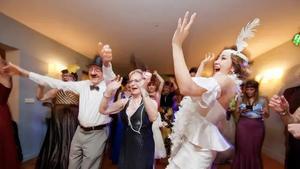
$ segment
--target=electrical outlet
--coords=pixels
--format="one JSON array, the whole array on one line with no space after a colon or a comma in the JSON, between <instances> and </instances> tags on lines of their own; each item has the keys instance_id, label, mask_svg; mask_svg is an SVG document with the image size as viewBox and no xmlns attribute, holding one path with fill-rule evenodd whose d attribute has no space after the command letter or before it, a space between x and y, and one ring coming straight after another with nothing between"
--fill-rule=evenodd
<instances>
[{"instance_id":1,"label":"electrical outlet","mask_svg":"<svg viewBox=\"0 0 300 169\"><path fill-rule=\"evenodd\" d=\"M35 99L33 98L25 98L24 102L30 104L34 103L35 101Z\"/></svg>"}]
</instances>

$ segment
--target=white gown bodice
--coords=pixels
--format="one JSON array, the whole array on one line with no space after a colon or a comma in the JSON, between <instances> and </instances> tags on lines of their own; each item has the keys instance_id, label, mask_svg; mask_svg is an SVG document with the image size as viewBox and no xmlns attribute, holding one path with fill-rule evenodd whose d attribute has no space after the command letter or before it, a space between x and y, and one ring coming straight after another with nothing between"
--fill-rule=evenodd
<instances>
[{"instance_id":1,"label":"white gown bodice","mask_svg":"<svg viewBox=\"0 0 300 169\"><path fill-rule=\"evenodd\" d=\"M224 151L230 147L230 146L223 137L216 126L219 121L225 120L226 116L226 111L218 101L217 99L221 96L221 90L220 86L217 82L213 77L208 78L200 77L196 77L192 79L196 84L203 88L207 90L202 96L196 97L185 97L182 101L182 106L175 116L175 121L174 123L173 132L170 137L172 141L173 145L172 150L172 155L176 155L177 150L183 142L187 141L191 143L196 146L206 149L216 151Z\"/></svg>"}]
</instances>

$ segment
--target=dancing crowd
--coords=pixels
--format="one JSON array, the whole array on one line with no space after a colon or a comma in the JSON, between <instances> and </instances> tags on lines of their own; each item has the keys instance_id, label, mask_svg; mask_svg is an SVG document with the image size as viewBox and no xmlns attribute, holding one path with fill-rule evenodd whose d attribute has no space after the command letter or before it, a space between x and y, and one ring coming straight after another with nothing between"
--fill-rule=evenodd
<instances>
[{"instance_id":1,"label":"dancing crowd","mask_svg":"<svg viewBox=\"0 0 300 169\"><path fill-rule=\"evenodd\" d=\"M117 164L119 169L153 169L161 159L168 159L167 169L207 169L216 168L219 163L231 163L233 169L263 169L261 152L265 134L265 127L264 122L270 115L270 108L281 116L283 123L288 126L290 137L299 138L300 109L298 105L290 109L289 103L284 96L273 96L270 100L259 94L259 83L254 80L249 79L249 69L248 58L243 52L247 44L246 40L254 36L255 29L259 24L259 19L255 19L247 24L240 33L234 46L229 48L224 48L218 56L208 53L198 67L188 69L184 57L182 45L187 37L196 17L195 13L190 16L188 11L183 18L179 18L172 42L174 76L163 76L154 70L134 69L126 76L115 75L112 66L112 48L107 44L98 43L98 54L95 58L87 67L87 80L78 80L77 70L65 69L61 71L61 80L31 72L5 60L5 56L1 56L0 67L0 169L19 169L21 163L17 155L17 150L13 133L11 117L7 102L11 89L13 76L21 76L27 78L37 84L36 98L51 109L51 116L48 121L48 129L35 166L38 169L98 169L102 166L102 162L105 150L110 150L110 157L113 163ZM203 76L204 69L208 67L209 63L213 63L211 76ZM290 159L297 158L290 155Z\"/></svg>"}]
</instances>

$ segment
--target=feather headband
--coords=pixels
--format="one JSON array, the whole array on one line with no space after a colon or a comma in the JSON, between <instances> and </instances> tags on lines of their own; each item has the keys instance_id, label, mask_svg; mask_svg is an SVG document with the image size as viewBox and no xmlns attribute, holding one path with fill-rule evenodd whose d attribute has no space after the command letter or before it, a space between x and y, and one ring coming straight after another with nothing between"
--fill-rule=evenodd
<instances>
[{"instance_id":1,"label":"feather headband","mask_svg":"<svg viewBox=\"0 0 300 169\"><path fill-rule=\"evenodd\" d=\"M244 27L242 29L236 41L236 44L237 50L233 50L231 49L225 50L235 55L239 56L239 57L247 62L248 62L248 58L243 54L241 53L248 45L248 43L246 41L251 38L254 37L254 34L256 30L255 28L260 24L260 22L259 18L255 18L254 20L250 22Z\"/></svg>"}]
</instances>

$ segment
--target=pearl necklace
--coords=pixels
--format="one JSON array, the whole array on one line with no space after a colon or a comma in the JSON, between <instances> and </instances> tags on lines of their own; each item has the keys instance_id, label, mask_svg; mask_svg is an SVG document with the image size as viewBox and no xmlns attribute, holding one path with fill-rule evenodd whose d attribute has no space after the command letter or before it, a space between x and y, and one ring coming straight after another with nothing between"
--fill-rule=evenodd
<instances>
[{"instance_id":1,"label":"pearl necklace","mask_svg":"<svg viewBox=\"0 0 300 169\"><path fill-rule=\"evenodd\" d=\"M132 130L133 131L139 134L141 134L140 131L142 127L143 123L143 114L144 108L145 108L143 103L140 105L139 105L135 112L130 116L127 115L128 121L128 123L130 127ZM140 106L142 106L142 110L140 112L140 119L141 123L138 129L139 130L135 130L132 125L131 120L131 116L138 110Z\"/></svg>"}]
</instances>

